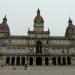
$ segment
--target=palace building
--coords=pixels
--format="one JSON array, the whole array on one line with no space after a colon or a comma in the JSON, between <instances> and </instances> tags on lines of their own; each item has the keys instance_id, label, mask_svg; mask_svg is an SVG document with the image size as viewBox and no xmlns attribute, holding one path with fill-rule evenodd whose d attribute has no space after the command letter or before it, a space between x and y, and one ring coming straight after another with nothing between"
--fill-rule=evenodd
<instances>
[{"instance_id":1,"label":"palace building","mask_svg":"<svg viewBox=\"0 0 75 75\"><path fill-rule=\"evenodd\" d=\"M40 11L38 8L37 13L37 14L35 18L34 19L33 31L30 31L28 28L28 34L27 36L13 35L10 34L10 30L8 24L7 25L7 20L6 15L3 19L2 23L0 25L0 65L9 66L14 66L14 65L18 66L22 66L27 64L29 66L50 66L63 65L67 66L66 65L70 66L68 65L75 65L75 27L72 22L71 18L69 18L68 25L66 29L65 34L64 36L50 36L50 32L49 28L46 32L44 29L44 20L42 16L40 15Z\"/></svg>"}]
</instances>

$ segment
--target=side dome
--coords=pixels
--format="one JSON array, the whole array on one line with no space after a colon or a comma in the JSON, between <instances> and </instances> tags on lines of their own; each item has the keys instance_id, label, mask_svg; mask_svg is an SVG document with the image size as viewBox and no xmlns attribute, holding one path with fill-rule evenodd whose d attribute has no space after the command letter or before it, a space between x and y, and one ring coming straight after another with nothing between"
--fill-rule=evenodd
<instances>
[{"instance_id":1,"label":"side dome","mask_svg":"<svg viewBox=\"0 0 75 75\"><path fill-rule=\"evenodd\" d=\"M38 8L37 13L37 15L34 20L34 23L44 23L44 21L41 15L40 14L40 10Z\"/></svg>"},{"instance_id":2,"label":"side dome","mask_svg":"<svg viewBox=\"0 0 75 75\"><path fill-rule=\"evenodd\" d=\"M67 26L65 36L68 37L74 37L75 35L75 27L72 23L72 21L70 17L68 23L69 23L68 28Z\"/></svg>"},{"instance_id":3,"label":"side dome","mask_svg":"<svg viewBox=\"0 0 75 75\"><path fill-rule=\"evenodd\" d=\"M0 34L1 38L3 36L10 36L10 32L9 27L7 23L7 19L5 14L5 18L4 16L3 21L0 25Z\"/></svg>"}]
</instances>

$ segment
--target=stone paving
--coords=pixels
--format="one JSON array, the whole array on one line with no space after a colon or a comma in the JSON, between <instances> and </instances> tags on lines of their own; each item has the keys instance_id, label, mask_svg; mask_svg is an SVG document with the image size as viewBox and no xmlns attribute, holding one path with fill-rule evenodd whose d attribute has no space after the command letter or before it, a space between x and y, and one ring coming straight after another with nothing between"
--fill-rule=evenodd
<instances>
[{"instance_id":1,"label":"stone paving","mask_svg":"<svg viewBox=\"0 0 75 75\"><path fill-rule=\"evenodd\" d=\"M3 66L5 67L0 68L0 75L75 75L75 67L71 66L59 66L61 67L58 66L54 67L56 66L43 67L45 66L41 67L39 66L35 67L37 66L33 67L28 67L26 71L24 67L25 66L19 67L17 66L16 68L12 66L8 67L7 67Z\"/></svg>"}]
</instances>

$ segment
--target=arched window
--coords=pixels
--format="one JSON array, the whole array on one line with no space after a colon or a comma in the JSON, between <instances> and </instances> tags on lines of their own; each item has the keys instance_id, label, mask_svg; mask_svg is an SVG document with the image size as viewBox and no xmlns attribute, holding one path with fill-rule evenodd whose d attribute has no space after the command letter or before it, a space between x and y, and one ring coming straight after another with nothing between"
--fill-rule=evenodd
<instances>
[{"instance_id":1,"label":"arched window","mask_svg":"<svg viewBox=\"0 0 75 75\"><path fill-rule=\"evenodd\" d=\"M10 63L10 58L8 56L6 59L6 64L9 65Z\"/></svg>"},{"instance_id":2,"label":"arched window","mask_svg":"<svg viewBox=\"0 0 75 75\"><path fill-rule=\"evenodd\" d=\"M16 65L20 65L20 57L17 57L16 61Z\"/></svg>"},{"instance_id":3,"label":"arched window","mask_svg":"<svg viewBox=\"0 0 75 75\"><path fill-rule=\"evenodd\" d=\"M37 57L36 60L36 65L42 65L42 57Z\"/></svg>"},{"instance_id":4,"label":"arched window","mask_svg":"<svg viewBox=\"0 0 75 75\"><path fill-rule=\"evenodd\" d=\"M45 60L45 65L48 65L49 64L48 57L46 57Z\"/></svg>"},{"instance_id":5,"label":"arched window","mask_svg":"<svg viewBox=\"0 0 75 75\"><path fill-rule=\"evenodd\" d=\"M21 62L22 65L25 65L25 57L22 57Z\"/></svg>"},{"instance_id":6,"label":"arched window","mask_svg":"<svg viewBox=\"0 0 75 75\"><path fill-rule=\"evenodd\" d=\"M15 65L15 57L12 57L11 60L11 65Z\"/></svg>"},{"instance_id":7,"label":"arched window","mask_svg":"<svg viewBox=\"0 0 75 75\"><path fill-rule=\"evenodd\" d=\"M42 53L42 42L41 41L37 41L36 44L36 53Z\"/></svg>"},{"instance_id":8,"label":"arched window","mask_svg":"<svg viewBox=\"0 0 75 75\"><path fill-rule=\"evenodd\" d=\"M29 60L29 65L33 65L33 58L31 56Z\"/></svg>"}]
</instances>

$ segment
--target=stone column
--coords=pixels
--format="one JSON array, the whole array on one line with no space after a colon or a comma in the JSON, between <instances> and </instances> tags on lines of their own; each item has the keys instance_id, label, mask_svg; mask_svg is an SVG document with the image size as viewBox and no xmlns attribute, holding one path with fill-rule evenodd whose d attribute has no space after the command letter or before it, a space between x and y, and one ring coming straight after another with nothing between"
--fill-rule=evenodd
<instances>
[{"instance_id":1,"label":"stone column","mask_svg":"<svg viewBox=\"0 0 75 75\"><path fill-rule=\"evenodd\" d=\"M36 57L33 57L33 66L36 66Z\"/></svg>"},{"instance_id":2,"label":"stone column","mask_svg":"<svg viewBox=\"0 0 75 75\"><path fill-rule=\"evenodd\" d=\"M27 56L25 56L25 64L27 64Z\"/></svg>"},{"instance_id":3,"label":"stone column","mask_svg":"<svg viewBox=\"0 0 75 75\"><path fill-rule=\"evenodd\" d=\"M11 66L11 61L12 57L10 57L10 64Z\"/></svg>"},{"instance_id":4,"label":"stone column","mask_svg":"<svg viewBox=\"0 0 75 75\"><path fill-rule=\"evenodd\" d=\"M16 64L16 58L18 57L15 57L15 66Z\"/></svg>"},{"instance_id":5,"label":"stone column","mask_svg":"<svg viewBox=\"0 0 75 75\"><path fill-rule=\"evenodd\" d=\"M58 65L58 57L56 57L56 65Z\"/></svg>"},{"instance_id":6,"label":"stone column","mask_svg":"<svg viewBox=\"0 0 75 75\"><path fill-rule=\"evenodd\" d=\"M68 65L67 61L67 57L65 57L66 65Z\"/></svg>"},{"instance_id":7,"label":"stone column","mask_svg":"<svg viewBox=\"0 0 75 75\"><path fill-rule=\"evenodd\" d=\"M45 57L42 57L42 64L44 67L45 63Z\"/></svg>"},{"instance_id":8,"label":"stone column","mask_svg":"<svg viewBox=\"0 0 75 75\"><path fill-rule=\"evenodd\" d=\"M22 57L20 57L20 66L22 62L22 59L21 61Z\"/></svg>"},{"instance_id":9,"label":"stone column","mask_svg":"<svg viewBox=\"0 0 75 75\"><path fill-rule=\"evenodd\" d=\"M25 65L26 63L26 55L25 57Z\"/></svg>"},{"instance_id":10,"label":"stone column","mask_svg":"<svg viewBox=\"0 0 75 75\"><path fill-rule=\"evenodd\" d=\"M63 65L62 56L61 58L61 65Z\"/></svg>"},{"instance_id":11,"label":"stone column","mask_svg":"<svg viewBox=\"0 0 75 75\"><path fill-rule=\"evenodd\" d=\"M6 62L6 58L7 57L3 56L4 64L5 66Z\"/></svg>"},{"instance_id":12,"label":"stone column","mask_svg":"<svg viewBox=\"0 0 75 75\"><path fill-rule=\"evenodd\" d=\"M51 63L53 62L52 58L54 57L50 57L49 60L50 65L54 65Z\"/></svg>"},{"instance_id":13,"label":"stone column","mask_svg":"<svg viewBox=\"0 0 75 75\"><path fill-rule=\"evenodd\" d=\"M26 60L25 64L29 65L29 58L30 57L26 56Z\"/></svg>"},{"instance_id":14,"label":"stone column","mask_svg":"<svg viewBox=\"0 0 75 75\"><path fill-rule=\"evenodd\" d=\"M51 58L49 56L48 60L48 64L51 65Z\"/></svg>"},{"instance_id":15,"label":"stone column","mask_svg":"<svg viewBox=\"0 0 75 75\"><path fill-rule=\"evenodd\" d=\"M75 66L75 57L73 57L75 56L71 57L71 65Z\"/></svg>"}]
</instances>

